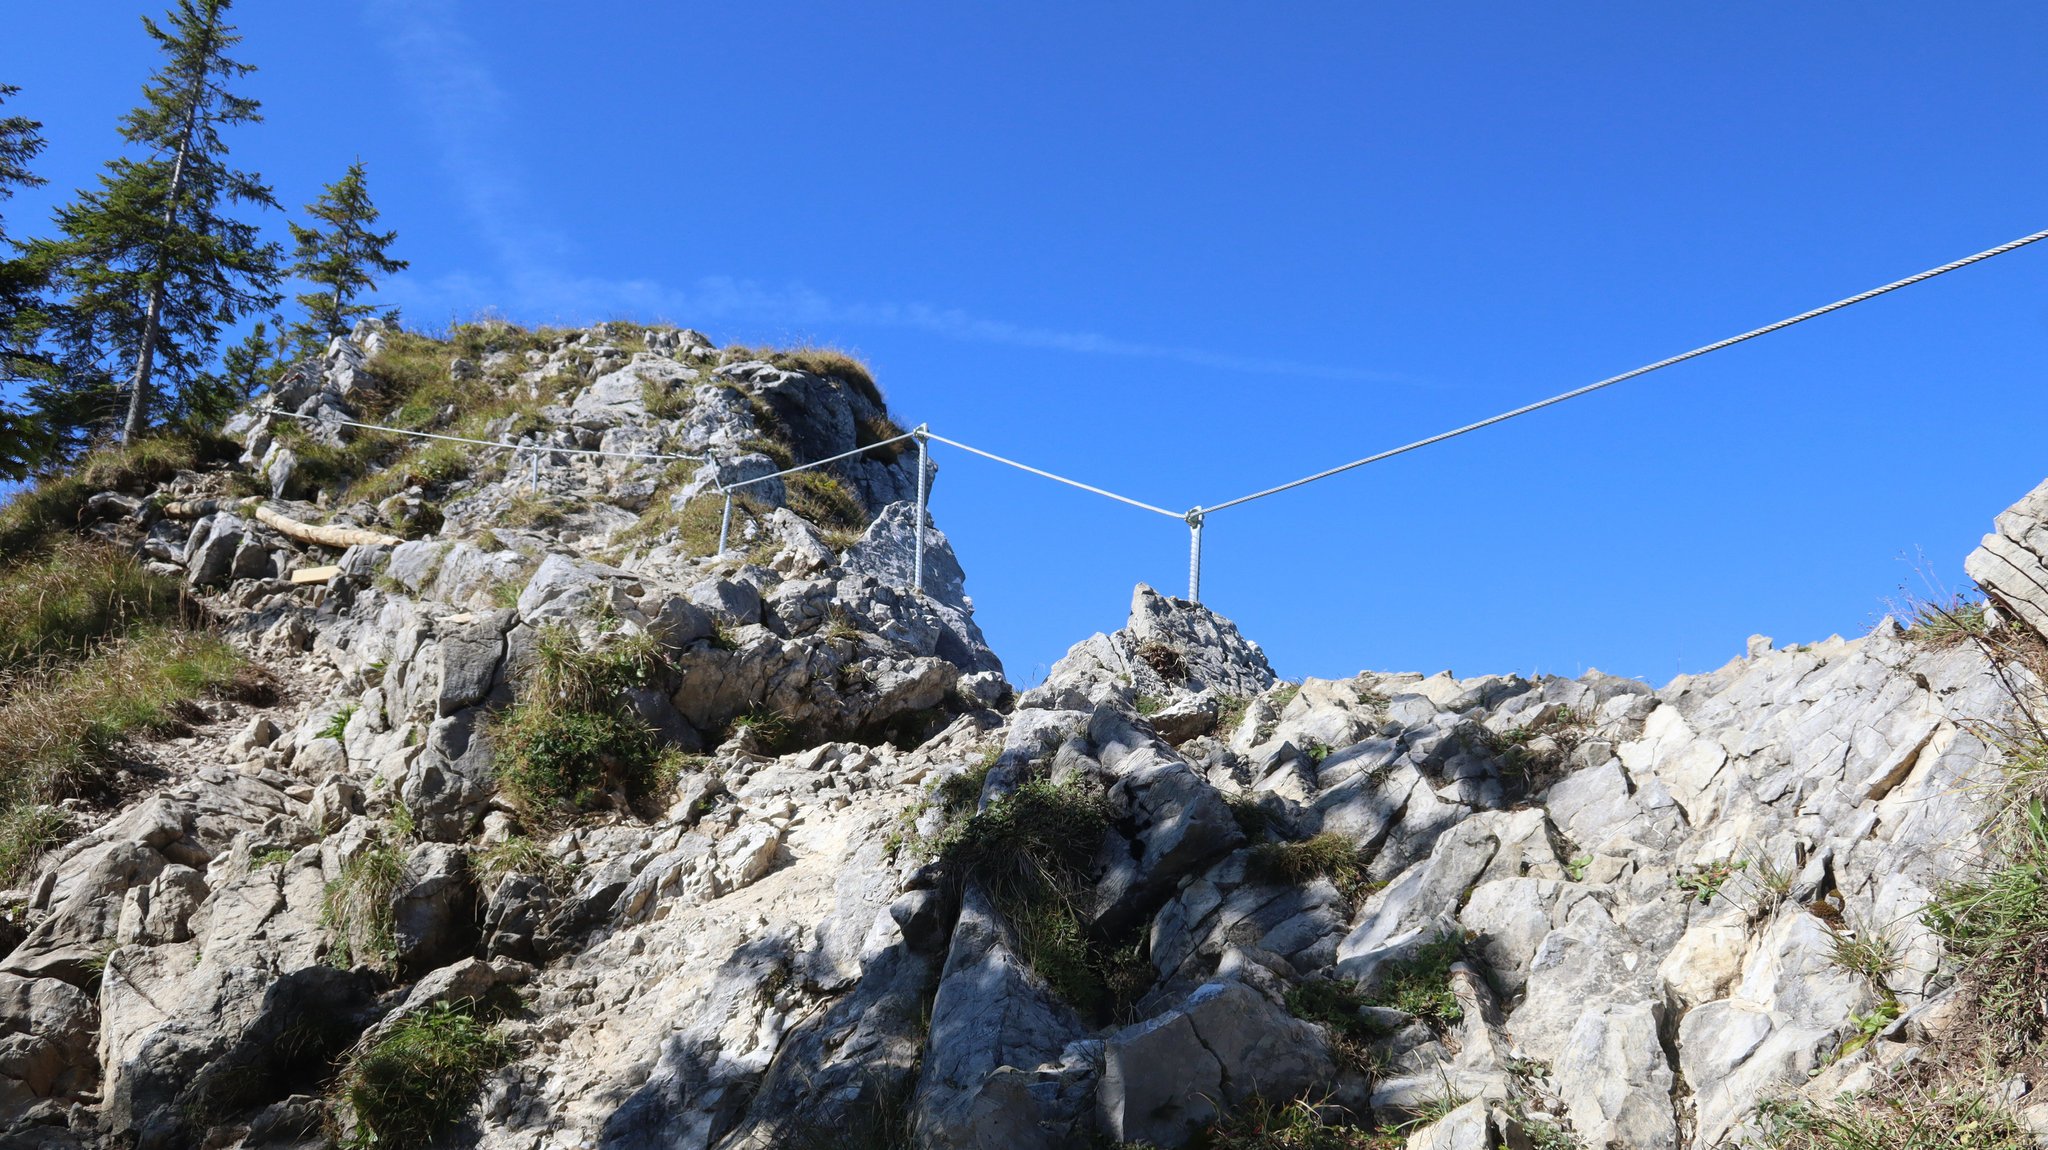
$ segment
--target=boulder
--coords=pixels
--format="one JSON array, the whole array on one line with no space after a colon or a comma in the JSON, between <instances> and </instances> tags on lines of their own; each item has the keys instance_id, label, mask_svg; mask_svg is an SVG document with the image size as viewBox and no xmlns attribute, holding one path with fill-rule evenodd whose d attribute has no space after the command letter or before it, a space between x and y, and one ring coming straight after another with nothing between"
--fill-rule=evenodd
<instances>
[{"instance_id":1,"label":"boulder","mask_svg":"<svg viewBox=\"0 0 2048 1150\"><path fill-rule=\"evenodd\" d=\"M473 950L476 941L477 897L462 849L444 843L420 843L409 852L394 900L394 936L398 960L404 968L416 971L432 970Z\"/></svg>"},{"instance_id":2,"label":"boulder","mask_svg":"<svg viewBox=\"0 0 2048 1150\"><path fill-rule=\"evenodd\" d=\"M1199 987L1175 1009L1112 1034L1105 1040L1097 1112L1102 1128L1113 1139L1170 1148L1182 1146L1222 1114L1254 1098L1281 1099L1327 1095L1335 1082L1336 1068L1319 1029L1290 1015L1270 991L1227 977Z\"/></svg>"}]
</instances>

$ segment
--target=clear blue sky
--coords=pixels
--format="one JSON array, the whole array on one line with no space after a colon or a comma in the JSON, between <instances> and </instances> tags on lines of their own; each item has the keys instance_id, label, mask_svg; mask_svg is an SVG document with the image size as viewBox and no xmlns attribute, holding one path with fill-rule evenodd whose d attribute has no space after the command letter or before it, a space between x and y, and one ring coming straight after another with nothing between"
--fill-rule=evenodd
<instances>
[{"instance_id":1,"label":"clear blue sky","mask_svg":"<svg viewBox=\"0 0 2048 1150\"><path fill-rule=\"evenodd\" d=\"M387 295L429 326L492 309L528 323L656 318L696 326L721 341L819 341L857 350L873 364L901 419L1170 507L1211 503L1638 365L2048 225L2041 65L2048 11L2038 4L689 4L371 0L318 5L245 3L236 13L269 122L233 135L235 154L298 206L359 154L412 269ZM1384 669L1577 672L1588 665L1654 680L1720 665L1755 631L1792 643L1867 629L1923 554L1948 584L1992 516L2048 475L2048 244L1618 389L1211 520L1204 590L1293 676ZM1187 531L1179 524L945 452L934 511L962 554L983 624L1017 680L1031 682L1076 639L1120 623L1133 581L1184 592ZM9 109L47 121L50 188L7 205L10 230L26 236L115 149L114 124L154 61L128 2L9 5L0 79L24 87Z\"/></svg>"}]
</instances>

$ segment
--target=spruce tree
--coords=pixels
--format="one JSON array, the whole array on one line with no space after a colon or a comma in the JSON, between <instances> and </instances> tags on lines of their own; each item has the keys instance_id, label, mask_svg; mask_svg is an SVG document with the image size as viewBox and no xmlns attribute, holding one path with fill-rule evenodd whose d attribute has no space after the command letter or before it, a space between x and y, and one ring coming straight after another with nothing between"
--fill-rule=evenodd
<instances>
[{"instance_id":1,"label":"spruce tree","mask_svg":"<svg viewBox=\"0 0 2048 1150\"><path fill-rule=\"evenodd\" d=\"M346 334L356 321L378 310L371 305L353 302L359 294L375 290L377 276L393 274L408 267L408 262L388 257L386 251L396 238L396 231L376 232L371 229L380 216L367 191L363 161L356 159L340 180L326 187L319 199L305 208L326 229L289 224L296 245L292 272L322 289L296 296L306 318L292 327L292 335L303 353L316 353L335 336Z\"/></svg>"},{"instance_id":2,"label":"spruce tree","mask_svg":"<svg viewBox=\"0 0 2048 1150\"><path fill-rule=\"evenodd\" d=\"M194 389L226 326L277 301L279 245L262 240L255 225L230 215L231 205L279 206L260 176L228 167L221 129L261 121L257 101L232 94L226 85L255 69L226 55L240 39L223 18L231 0L178 0L163 25L144 17L144 27L162 51L166 62L144 87L144 103L121 119L121 133L141 154L109 161L96 189L83 192L55 215L61 238L32 245L32 255L47 262L67 297L55 323L67 375L38 401L65 421L74 438L106 427L115 413L107 409L125 385L127 396L121 431L124 442L138 435L157 415L181 420L207 404Z\"/></svg>"},{"instance_id":3,"label":"spruce tree","mask_svg":"<svg viewBox=\"0 0 2048 1150\"><path fill-rule=\"evenodd\" d=\"M51 366L38 348L47 316L43 291L47 280L40 267L20 254L20 245L7 237L4 218L0 218L0 479L22 480L49 448L31 417L7 397L17 385L44 376ZM46 182L31 172L29 164L45 145L39 122L22 116L0 117L0 200L11 198L17 188L38 186ZM0 84L0 105L19 91L18 87Z\"/></svg>"}]
</instances>

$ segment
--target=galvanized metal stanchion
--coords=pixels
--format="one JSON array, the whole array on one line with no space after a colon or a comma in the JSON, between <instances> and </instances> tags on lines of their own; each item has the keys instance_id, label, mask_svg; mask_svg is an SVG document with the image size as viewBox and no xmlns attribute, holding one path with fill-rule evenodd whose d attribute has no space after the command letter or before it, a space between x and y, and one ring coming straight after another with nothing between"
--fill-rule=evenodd
<instances>
[{"instance_id":1,"label":"galvanized metal stanchion","mask_svg":"<svg viewBox=\"0 0 2048 1150\"><path fill-rule=\"evenodd\" d=\"M914 530L914 558L913 589L921 594L923 590L922 578L924 567L925 535L927 521L928 465L927 434L929 425L920 424L914 433L917 446L917 479Z\"/></svg>"},{"instance_id":2,"label":"galvanized metal stanchion","mask_svg":"<svg viewBox=\"0 0 2048 1150\"><path fill-rule=\"evenodd\" d=\"M1197 506L1188 512L1185 517L1191 531L1189 577L1189 601L1195 603L1200 603L1200 590L1202 547L1202 535L1205 516L1203 509Z\"/></svg>"},{"instance_id":3,"label":"galvanized metal stanchion","mask_svg":"<svg viewBox=\"0 0 2048 1150\"><path fill-rule=\"evenodd\" d=\"M723 555L726 551L733 504L731 492L726 492L724 496L724 504L722 513L718 547L718 554Z\"/></svg>"}]
</instances>

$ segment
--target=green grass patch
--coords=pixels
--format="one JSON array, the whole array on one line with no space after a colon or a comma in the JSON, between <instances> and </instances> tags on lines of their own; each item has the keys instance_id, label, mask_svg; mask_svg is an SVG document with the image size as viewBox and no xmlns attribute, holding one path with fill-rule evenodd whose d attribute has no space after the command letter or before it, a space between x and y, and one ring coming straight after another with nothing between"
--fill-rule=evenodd
<instances>
[{"instance_id":1,"label":"green grass patch","mask_svg":"<svg viewBox=\"0 0 2048 1150\"><path fill-rule=\"evenodd\" d=\"M1758 1112L1765 1130L1764 1143L1773 1150L2033 1150L2037 1143L2022 1121L2012 1111L1995 1101L1992 1090L1903 1086L1830 1103L1786 1101L1765 1104Z\"/></svg>"},{"instance_id":2,"label":"green grass patch","mask_svg":"<svg viewBox=\"0 0 2048 1150\"><path fill-rule=\"evenodd\" d=\"M2024 803L2003 835L1999 863L1973 879L1951 886L1924 912L1924 920L1961 962L1965 993L1984 1018L1983 1031L1999 1040L2008 1055L2024 1055L2040 1050L2048 1025L2039 1007L2043 983L2048 980L2048 811L2038 796Z\"/></svg>"},{"instance_id":3,"label":"green grass patch","mask_svg":"<svg viewBox=\"0 0 2048 1150\"><path fill-rule=\"evenodd\" d=\"M118 743L132 736L170 731L184 724L193 703L205 696L227 693L241 681L242 659L227 643L208 633L153 627L109 643L67 669L20 685L0 705L0 808L89 794L103 781L103 773L119 761Z\"/></svg>"},{"instance_id":4,"label":"green grass patch","mask_svg":"<svg viewBox=\"0 0 2048 1150\"><path fill-rule=\"evenodd\" d=\"M399 1022L370 1047L351 1058L335 1085L339 1103L353 1120L353 1136L344 1144L350 1147L425 1147L458 1123L471 1108L486 1077L511 1059L512 1048L504 1036L480 1016L474 1003L441 1004Z\"/></svg>"},{"instance_id":5,"label":"green grass patch","mask_svg":"<svg viewBox=\"0 0 2048 1150\"><path fill-rule=\"evenodd\" d=\"M1461 940L1454 935L1439 935L1407 958L1393 961L1383 966L1367 1003L1397 1009L1441 1028L1463 1021L1463 1010L1450 986L1450 966L1461 957Z\"/></svg>"},{"instance_id":6,"label":"green grass patch","mask_svg":"<svg viewBox=\"0 0 2048 1150\"><path fill-rule=\"evenodd\" d=\"M55 660L82 655L100 641L143 623L177 618L187 606L180 580L148 573L128 552L108 545L65 539L22 565L0 569L0 678L34 670Z\"/></svg>"},{"instance_id":7,"label":"green grass patch","mask_svg":"<svg viewBox=\"0 0 2048 1150\"><path fill-rule=\"evenodd\" d=\"M75 531L87 500L93 495L108 490L138 493L146 486L170 479L177 471L197 469L209 463L237 458L241 447L215 435L193 433L162 433L137 439L132 445L104 448L88 453L66 474L50 476L17 493L0 508L0 566L8 566L34 557L59 539Z\"/></svg>"},{"instance_id":8,"label":"green grass patch","mask_svg":"<svg viewBox=\"0 0 2048 1150\"><path fill-rule=\"evenodd\" d=\"M1290 989L1285 1000L1289 1011L1299 1018L1321 1024L1328 1030L1332 1054L1344 1065L1360 1073L1373 1074L1379 1069L1370 1047L1371 1043L1389 1036L1389 1031L1366 1020L1359 1012L1370 1004L1354 982L1347 979L1310 979Z\"/></svg>"},{"instance_id":9,"label":"green grass patch","mask_svg":"<svg viewBox=\"0 0 2048 1150\"><path fill-rule=\"evenodd\" d=\"M768 352L765 357L771 364L788 370L801 371L837 379L861 394L878 410L887 406L868 366L852 354L836 348L807 345Z\"/></svg>"},{"instance_id":10,"label":"green grass patch","mask_svg":"<svg viewBox=\"0 0 2048 1150\"><path fill-rule=\"evenodd\" d=\"M1209 1150L1402 1150L1408 1142L1404 1134L1373 1130L1327 1121L1313 1103L1305 1099L1282 1103L1254 1099L1232 1111L1198 1136L1196 1145Z\"/></svg>"},{"instance_id":11,"label":"green grass patch","mask_svg":"<svg viewBox=\"0 0 2048 1150\"><path fill-rule=\"evenodd\" d=\"M1088 869L1110 823L1107 799L1088 782L1077 777L1059 785L1043 779L1024 782L1017 790L948 825L924 846L943 866L950 882L979 884L1017 933L1020 957L1063 998L1089 1015L1105 1020L1122 1017L1151 980L1151 968L1134 942L1092 937L1085 929L1083 900L1092 889Z\"/></svg>"},{"instance_id":12,"label":"green grass patch","mask_svg":"<svg viewBox=\"0 0 2048 1150\"><path fill-rule=\"evenodd\" d=\"M58 807L23 803L0 811L0 886L12 886L27 876L34 864L51 848L63 842L71 828L68 816Z\"/></svg>"},{"instance_id":13,"label":"green grass patch","mask_svg":"<svg viewBox=\"0 0 2048 1150\"><path fill-rule=\"evenodd\" d=\"M564 868L562 860L552 853L545 844L523 835L513 835L476 851L471 857L471 865L480 880L484 892L487 896L505 876L516 873L549 877L560 874Z\"/></svg>"},{"instance_id":14,"label":"green grass patch","mask_svg":"<svg viewBox=\"0 0 2048 1150\"><path fill-rule=\"evenodd\" d=\"M1987 601L1979 595L1952 594L1939 599L1912 599L1903 605L1905 633L1909 640L1934 646L1949 646L1986 635L1991 631Z\"/></svg>"}]
</instances>

